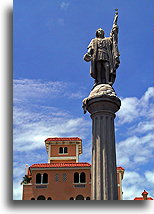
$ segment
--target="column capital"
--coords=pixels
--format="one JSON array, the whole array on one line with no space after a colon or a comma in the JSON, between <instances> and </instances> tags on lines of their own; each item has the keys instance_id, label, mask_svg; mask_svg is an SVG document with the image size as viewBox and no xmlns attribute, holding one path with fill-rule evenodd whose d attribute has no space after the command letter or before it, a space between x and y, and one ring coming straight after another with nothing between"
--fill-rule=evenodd
<instances>
[{"instance_id":1,"label":"column capital","mask_svg":"<svg viewBox=\"0 0 154 214\"><path fill-rule=\"evenodd\" d=\"M101 112L114 114L115 113L119 110L121 105L121 101L117 96L114 90L110 85L106 84L101 84L97 86L96 86L91 92L89 96L83 100L83 106L85 113L87 109L87 111L92 115L97 113L101 113Z\"/></svg>"}]
</instances>

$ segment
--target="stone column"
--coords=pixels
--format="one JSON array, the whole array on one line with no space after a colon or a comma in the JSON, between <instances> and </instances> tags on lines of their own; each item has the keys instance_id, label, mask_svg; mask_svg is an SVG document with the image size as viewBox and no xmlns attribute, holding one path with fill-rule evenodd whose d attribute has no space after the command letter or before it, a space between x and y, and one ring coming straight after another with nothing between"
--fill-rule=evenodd
<instances>
[{"instance_id":1,"label":"stone column","mask_svg":"<svg viewBox=\"0 0 154 214\"><path fill-rule=\"evenodd\" d=\"M118 200L117 176L116 171L116 160L115 141L114 122L115 114L119 109L121 104L120 100L116 95L112 87L106 84L102 84L95 87L94 89L90 94L88 98L83 101L85 109L91 114L92 122L92 183L91 188L92 194L91 196L92 200Z\"/></svg>"}]
</instances>

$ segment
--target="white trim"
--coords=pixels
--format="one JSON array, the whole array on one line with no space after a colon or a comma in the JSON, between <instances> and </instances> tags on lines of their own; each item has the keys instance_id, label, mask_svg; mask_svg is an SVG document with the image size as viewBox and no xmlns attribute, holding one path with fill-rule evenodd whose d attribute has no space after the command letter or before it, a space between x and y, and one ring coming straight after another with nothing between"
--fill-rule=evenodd
<instances>
[{"instance_id":1,"label":"white trim","mask_svg":"<svg viewBox=\"0 0 154 214\"><path fill-rule=\"evenodd\" d=\"M76 160L77 164L79 161L79 157L78 144L76 144Z\"/></svg>"},{"instance_id":2,"label":"white trim","mask_svg":"<svg viewBox=\"0 0 154 214\"><path fill-rule=\"evenodd\" d=\"M34 183L34 185L49 185L49 183Z\"/></svg>"},{"instance_id":3,"label":"white trim","mask_svg":"<svg viewBox=\"0 0 154 214\"><path fill-rule=\"evenodd\" d=\"M24 186L31 185L32 185L32 183L27 183L29 184L23 184L23 186L26 185Z\"/></svg>"},{"instance_id":4,"label":"white trim","mask_svg":"<svg viewBox=\"0 0 154 214\"><path fill-rule=\"evenodd\" d=\"M68 153L57 153L60 155L68 155Z\"/></svg>"},{"instance_id":5,"label":"white trim","mask_svg":"<svg viewBox=\"0 0 154 214\"><path fill-rule=\"evenodd\" d=\"M76 156L68 156L70 157L67 156L65 157L50 157L50 160L65 160L76 159Z\"/></svg>"},{"instance_id":6,"label":"white trim","mask_svg":"<svg viewBox=\"0 0 154 214\"><path fill-rule=\"evenodd\" d=\"M79 184L83 184L84 185L88 183L74 183L73 181L73 185Z\"/></svg>"},{"instance_id":7,"label":"white trim","mask_svg":"<svg viewBox=\"0 0 154 214\"><path fill-rule=\"evenodd\" d=\"M48 150L48 163L50 163L50 159L51 151L51 145L49 145Z\"/></svg>"}]
</instances>

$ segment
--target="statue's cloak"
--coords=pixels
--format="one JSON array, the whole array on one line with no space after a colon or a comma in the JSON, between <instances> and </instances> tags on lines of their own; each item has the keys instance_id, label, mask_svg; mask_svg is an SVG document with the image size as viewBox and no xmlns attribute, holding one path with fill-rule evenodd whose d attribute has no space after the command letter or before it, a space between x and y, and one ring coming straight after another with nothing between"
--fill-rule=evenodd
<instances>
[{"instance_id":1,"label":"statue's cloak","mask_svg":"<svg viewBox=\"0 0 154 214\"><path fill-rule=\"evenodd\" d=\"M113 37L106 37L102 39L105 41L106 45L107 52L109 59L110 70L110 74L114 76L114 80L116 76L116 70L118 67L120 62L119 59L119 54L120 56L118 49L116 42L115 42ZM90 74L95 80L96 78L96 73L97 75L96 66L97 53L98 47L97 49L98 43L98 38L93 38L95 39L92 39L88 47L89 50L89 47L92 51L91 64L90 70Z\"/></svg>"}]
</instances>

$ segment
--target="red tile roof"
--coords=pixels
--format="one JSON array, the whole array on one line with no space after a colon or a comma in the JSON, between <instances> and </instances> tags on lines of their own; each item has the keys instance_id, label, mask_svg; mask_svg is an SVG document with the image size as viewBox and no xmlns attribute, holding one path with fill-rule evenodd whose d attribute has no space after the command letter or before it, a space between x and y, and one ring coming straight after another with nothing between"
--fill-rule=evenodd
<instances>
[{"instance_id":1,"label":"red tile roof","mask_svg":"<svg viewBox=\"0 0 154 214\"><path fill-rule=\"evenodd\" d=\"M48 163L34 164L29 167L32 168L56 168L71 167L90 167L91 165L91 164L84 162L80 162L82 163Z\"/></svg>"},{"instance_id":2,"label":"red tile roof","mask_svg":"<svg viewBox=\"0 0 154 214\"><path fill-rule=\"evenodd\" d=\"M76 137L71 137L67 138L69 137L61 138L56 137L54 138L48 138L44 141L46 142L47 141L82 141L80 138Z\"/></svg>"},{"instance_id":3,"label":"red tile roof","mask_svg":"<svg viewBox=\"0 0 154 214\"><path fill-rule=\"evenodd\" d=\"M134 200L144 200L144 198L142 197L135 197ZM147 200L154 200L150 197L148 197Z\"/></svg>"},{"instance_id":4,"label":"red tile roof","mask_svg":"<svg viewBox=\"0 0 154 214\"><path fill-rule=\"evenodd\" d=\"M143 197L135 197L134 200L153 200L153 198L150 197L147 197L148 194L148 192L145 191L144 189L143 193L142 193ZM145 197L144 197L145 196Z\"/></svg>"},{"instance_id":5,"label":"red tile roof","mask_svg":"<svg viewBox=\"0 0 154 214\"><path fill-rule=\"evenodd\" d=\"M118 169L116 170L124 170L124 168L120 166L116 168Z\"/></svg>"},{"instance_id":6,"label":"red tile roof","mask_svg":"<svg viewBox=\"0 0 154 214\"><path fill-rule=\"evenodd\" d=\"M79 163L40 163L31 165L30 168L59 168L63 167L61 168L66 167L91 167L91 164L86 162L81 162ZM124 169L121 167L117 167L118 170L120 168Z\"/></svg>"}]
</instances>

